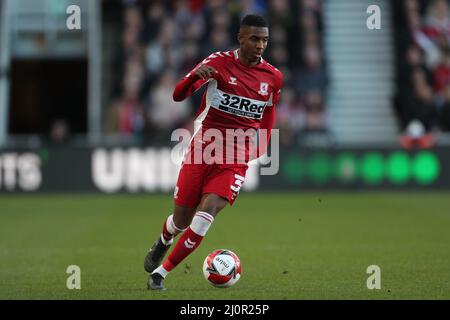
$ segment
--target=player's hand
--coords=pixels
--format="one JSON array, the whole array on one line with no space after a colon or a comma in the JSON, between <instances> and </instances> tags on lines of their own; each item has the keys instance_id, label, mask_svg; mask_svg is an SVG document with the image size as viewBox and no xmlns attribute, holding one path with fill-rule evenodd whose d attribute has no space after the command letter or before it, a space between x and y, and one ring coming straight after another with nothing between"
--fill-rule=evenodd
<instances>
[{"instance_id":1,"label":"player's hand","mask_svg":"<svg viewBox=\"0 0 450 320\"><path fill-rule=\"evenodd\" d=\"M196 69L194 73L195 75L196 76L201 79L204 80L211 78L213 75L218 73L218 71L214 68L211 66L204 64L202 65L201 65Z\"/></svg>"}]
</instances>

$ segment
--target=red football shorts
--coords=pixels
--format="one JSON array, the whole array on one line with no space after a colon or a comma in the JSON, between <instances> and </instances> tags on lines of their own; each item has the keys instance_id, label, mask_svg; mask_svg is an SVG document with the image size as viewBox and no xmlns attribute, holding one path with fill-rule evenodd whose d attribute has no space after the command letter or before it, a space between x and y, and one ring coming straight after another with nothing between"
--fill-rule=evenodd
<instances>
[{"instance_id":1,"label":"red football shorts","mask_svg":"<svg viewBox=\"0 0 450 320\"><path fill-rule=\"evenodd\" d=\"M232 205L236 199L243 184L248 166L241 164L194 164L184 163L179 172L177 184L175 188L174 197L175 204L180 206L192 208L199 206L203 194L212 193L224 198Z\"/></svg>"}]
</instances>

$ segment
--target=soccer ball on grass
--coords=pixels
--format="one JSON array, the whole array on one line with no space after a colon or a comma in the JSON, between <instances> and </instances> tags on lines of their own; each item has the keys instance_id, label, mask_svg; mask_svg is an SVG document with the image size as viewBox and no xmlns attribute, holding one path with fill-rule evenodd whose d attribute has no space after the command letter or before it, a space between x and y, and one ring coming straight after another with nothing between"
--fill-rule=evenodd
<instances>
[{"instance_id":1,"label":"soccer ball on grass","mask_svg":"<svg viewBox=\"0 0 450 320\"><path fill-rule=\"evenodd\" d=\"M230 287L236 283L240 278L242 269L240 261L238 257L235 253L230 250L224 249L217 249L211 253L205 258L203 266L203 273L206 280L212 285L216 287L222 288L226 288Z\"/></svg>"}]
</instances>

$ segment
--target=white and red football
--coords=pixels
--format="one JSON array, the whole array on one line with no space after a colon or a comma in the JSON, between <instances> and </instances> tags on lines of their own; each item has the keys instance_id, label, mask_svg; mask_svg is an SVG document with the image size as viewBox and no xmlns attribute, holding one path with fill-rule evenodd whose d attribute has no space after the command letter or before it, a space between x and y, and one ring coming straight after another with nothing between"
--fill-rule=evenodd
<instances>
[{"instance_id":1,"label":"white and red football","mask_svg":"<svg viewBox=\"0 0 450 320\"><path fill-rule=\"evenodd\" d=\"M236 283L240 278L242 270L240 260L237 255L233 252L229 250L225 249L217 249L208 255L204 261L203 268L203 273L206 280L212 285L216 287L222 288L226 288L230 287Z\"/></svg>"}]
</instances>

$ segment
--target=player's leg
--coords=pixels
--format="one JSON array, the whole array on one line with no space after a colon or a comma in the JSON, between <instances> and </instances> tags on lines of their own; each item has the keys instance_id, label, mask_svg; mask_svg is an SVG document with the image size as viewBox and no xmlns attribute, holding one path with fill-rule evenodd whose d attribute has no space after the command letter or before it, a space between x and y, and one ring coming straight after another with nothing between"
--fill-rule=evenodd
<instances>
[{"instance_id":1,"label":"player's leg","mask_svg":"<svg viewBox=\"0 0 450 320\"><path fill-rule=\"evenodd\" d=\"M218 213L225 207L228 202L228 200L218 195L212 193L204 194L191 223L178 240L174 248L162 265L155 269L150 278L149 289L164 290L164 286L162 285L162 281L167 275L173 269L199 246Z\"/></svg>"},{"instance_id":2,"label":"player's leg","mask_svg":"<svg viewBox=\"0 0 450 320\"><path fill-rule=\"evenodd\" d=\"M203 195L201 202L196 211L189 226L180 237L172 252L164 262L160 271L162 271L164 277L199 246L213 222L218 213L227 205L228 201L222 197L215 194L211 193Z\"/></svg>"},{"instance_id":3,"label":"player's leg","mask_svg":"<svg viewBox=\"0 0 450 320\"><path fill-rule=\"evenodd\" d=\"M165 260L163 264L154 271L150 279L157 282L160 286L154 286L155 289L163 289L162 281L169 272L197 248L203 239L218 213L225 207L227 203L233 204L236 199L243 184L247 166L230 167L224 166L217 166L209 172L208 178L203 189L203 195L191 224L178 240L173 250Z\"/></svg>"},{"instance_id":4,"label":"player's leg","mask_svg":"<svg viewBox=\"0 0 450 320\"><path fill-rule=\"evenodd\" d=\"M184 231L190 224L197 207L201 200L202 194L202 180L204 175L205 167L198 165L184 164L179 173L177 183L174 194L174 212L166 218L163 224L161 235L156 240L153 246L147 254L144 260L144 267L147 272L152 273L154 269L160 265L163 258L173 242L174 237Z\"/></svg>"},{"instance_id":5,"label":"player's leg","mask_svg":"<svg viewBox=\"0 0 450 320\"><path fill-rule=\"evenodd\" d=\"M185 230L191 223L197 207L201 201L202 197L203 180L207 175L209 167L201 164L192 164L184 163L180 171L174 194L174 200L175 208L173 216L168 218L168 223L163 224L163 231L161 237L161 241L166 243L160 244L161 250L153 261L149 272L153 272L157 266L161 264L162 259L168 250L173 241L174 237ZM163 289L160 279L149 276L148 289Z\"/></svg>"},{"instance_id":6,"label":"player's leg","mask_svg":"<svg viewBox=\"0 0 450 320\"><path fill-rule=\"evenodd\" d=\"M167 217L163 225L161 235L156 240L144 259L144 267L147 272L151 273L161 264L162 260L172 244L176 236L184 231L188 227L191 222L197 208L192 208L175 205L174 213Z\"/></svg>"}]
</instances>

